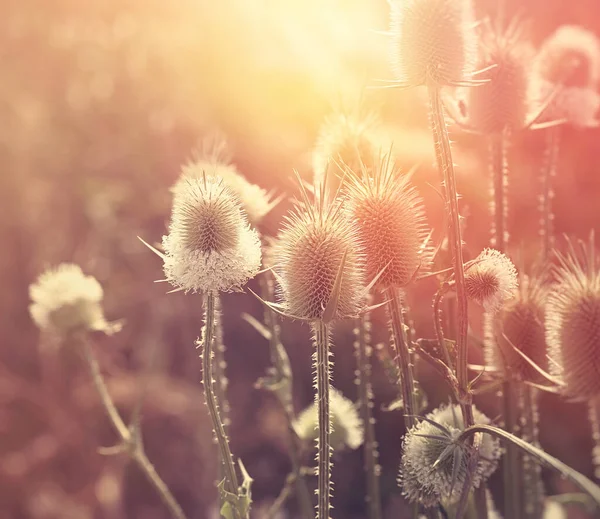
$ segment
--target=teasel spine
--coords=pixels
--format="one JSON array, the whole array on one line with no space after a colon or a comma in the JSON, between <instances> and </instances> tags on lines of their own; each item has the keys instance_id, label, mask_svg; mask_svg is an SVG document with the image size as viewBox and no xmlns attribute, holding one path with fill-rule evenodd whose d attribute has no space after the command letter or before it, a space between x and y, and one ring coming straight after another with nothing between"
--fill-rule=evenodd
<instances>
[{"instance_id":1,"label":"teasel spine","mask_svg":"<svg viewBox=\"0 0 600 519\"><path fill-rule=\"evenodd\" d=\"M373 408L372 369L371 360L372 356L371 337L370 333L371 325L369 315L365 312L356 322L354 347L357 361L356 382L358 386L360 415L363 422L365 438L364 445L364 467L367 485L367 493L366 500L369 519L381 519L382 515L381 503L380 478L381 468L379 464L378 446L375 433L375 420L372 413Z\"/></svg>"}]
</instances>

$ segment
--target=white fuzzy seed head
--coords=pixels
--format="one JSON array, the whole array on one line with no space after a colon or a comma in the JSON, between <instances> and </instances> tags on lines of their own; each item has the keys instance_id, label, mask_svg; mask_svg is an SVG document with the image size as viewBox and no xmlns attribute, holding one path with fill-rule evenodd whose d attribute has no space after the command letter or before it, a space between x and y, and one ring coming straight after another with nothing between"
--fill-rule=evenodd
<instances>
[{"instance_id":1,"label":"white fuzzy seed head","mask_svg":"<svg viewBox=\"0 0 600 519\"><path fill-rule=\"evenodd\" d=\"M559 255L560 264L555 272L556 282L552 287L546 306L546 337L549 355L554 361L550 366L553 373L563 379L565 395L579 399L590 399L600 396L600 266L594 250L594 242L593 237L580 255L572 248L567 256Z\"/></svg>"},{"instance_id":2,"label":"white fuzzy seed head","mask_svg":"<svg viewBox=\"0 0 600 519\"><path fill-rule=\"evenodd\" d=\"M330 387L330 416L332 428L330 440L333 450L337 451L345 447L356 449L362 445L364 438L364 430L355 405L338 390ZM316 401L299 414L293 424L294 429L300 438L306 442L318 439L318 405Z\"/></svg>"},{"instance_id":3,"label":"white fuzzy seed head","mask_svg":"<svg viewBox=\"0 0 600 519\"><path fill-rule=\"evenodd\" d=\"M425 420L421 421L407 432L403 441L399 483L405 496L412 502L420 502L426 507L434 507L442 501L450 503L455 502L460 496L469 468L469 462L472 455L471 447L463 442L454 441L465 428L459 405L447 406L443 405L426 416L446 429L446 433ZM483 434L478 461L472 482L474 487L479 487L496 469L502 452L498 440L487 434ZM490 424L490 419L473 407L475 424ZM449 454L434 468L432 468L443 452L450 447ZM445 440L420 436L427 435L439 437L443 436Z\"/></svg>"},{"instance_id":4,"label":"white fuzzy seed head","mask_svg":"<svg viewBox=\"0 0 600 519\"><path fill-rule=\"evenodd\" d=\"M46 270L29 288L29 292L32 303L29 308L32 319L40 329L47 330L64 335L75 331L92 331L97 330L111 332L111 327L104 318L102 307L103 289L94 277L84 275L81 269L77 264L63 263L54 268Z\"/></svg>"},{"instance_id":5,"label":"white fuzzy seed head","mask_svg":"<svg viewBox=\"0 0 600 519\"><path fill-rule=\"evenodd\" d=\"M255 230L251 229L237 199L221 178L204 174L202 178L186 178L175 191L169 234L163 237L163 246L165 253L164 269L167 280L173 285L186 291L201 292L238 290L251 278L255 276L260 267L261 257L260 240Z\"/></svg>"},{"instance_id":6,"label":"white fuzzy seed head","mask_svg":"<svg viewBox=\"0 0 600 519\"><path fill-rule=\"evenodd\" d=\"M447 85L469 79L474 69L476 54L475 20L471 3L466 0L390 0L391 14L390 31L392 35L392 68L398 82L412 86L424 85L429 78L439 85Z\"/></svg>"},{"instance_id":7,"label":"white fuzzy seed head","mask_svg":"<svg viewBox=\"0 0 600 519\"><path fill-rule=\"evenodd\" d=\"M492 313L498 311L502 305L514 297L518 284L516 268L506 255L494 249L485 248L482 252L465 271L465 289L468 297L482 305L484 309Z\"/></svg>"},{"instance_id":8,"label":"white fuzzy seed head","mask_svg":"<svg viewBox=\"0 0 600 519\"><path fill-rule=\"evenodd\" d=\"M299 207L286 219L284 227L280 232L273 251L273 259L280 286L280 298L286 312L294 317L310 320L321 320L334 292L335 282L345 257L336 312L333 318L338 319L357 316L364 307L366 297L364 279L364 260L356 239L356 230L353 224L343 217L340 208L341 201L328 202L322 193L315 198L315 203L307 202Z\"/></svg>"},{"instance_id":9,"label":"white fuzzy seed head","mask_svg":"<svg viewBox=\"0 0 600 519\"><path fill-rule=\"evenodd\" d=\"M380 289L406 287L418 270L422 272L429 270L430 252L425 246L428 231L427 227L423 202L415 189L410 183L410 177L401 173L390 158L386 156L379 159L376 169L371 174L353 175L349 178L347 190L346 214L349 219L356 223L359 241L365 253L367 280L372 280L383 271L375 286Z\"/></svg>"}]
</instances>

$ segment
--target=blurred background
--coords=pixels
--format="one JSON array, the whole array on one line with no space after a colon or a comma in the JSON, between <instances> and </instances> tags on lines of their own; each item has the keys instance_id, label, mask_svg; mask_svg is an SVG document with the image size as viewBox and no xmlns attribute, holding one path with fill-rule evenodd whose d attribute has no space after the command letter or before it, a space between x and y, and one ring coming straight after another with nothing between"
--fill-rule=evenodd
<instances>
[{"instance_id":1,"label":"blurred background","mask_svg":"<svg viewBox=\"0 0 600 519\"><path fill-rule=\"evenodd\" d=\"M147 452L190 518L210 518L215 493L216 458L200 385L200 364L193 342L200 333L202 313L199 296L165 293L160 261L137 240L159 241L167 226L171 200L169 188L205 137L217 130L227 136L234 162L252 183L293 196L292 168L310 180L311 153L322 119L333 111L363 106L379 112L402 165L422 164L414 177L425 200L432 228L441 229L442 203L432 186L438 184L423 92L369 89L374 79L389 78L386 38L388 7L384 0L176 0L75 1L71 0L3 0L0 24L0 263L0 518L12 519L167 518L167 513L140 473L122 456L104 457L96 449L116 441L81 361L38 333L28 314L28 285L47 267L65 261L78 263L104 286L107 318L126 320L123 331L112 337L96 337L94 345L114 399L125 415L132 408L154 349L159 357L150 375L142 428ZM249 294L237 294L224 296L224 322L230 385L232 447L255 479L253 490L257 511L278 496L290 466L285 418L272 394L252 388L269 364L268 344L239 317L244 310L260 318L262 310ZM598 130L566 130L556 192L557 232L584 237L599 220ZM487 166L481 158L486 146L475 137L453 134L469 251L476 255L489 239ZM537 251L537 178L542 138L517 139L512 173L510 228L515 246L529 257ZM583 407L543 396L541 440L546 450L585 474L592 475L590 432ZM507 0L507 10L531 20L529 34L536 45L561 23L577 23L600 34L600 5L597 0ZM384 413L379 406L394 399L395 391L375 365L377 431L383 462L382 484L387 517L402 517L403 501L395 482L403 423L400 412ZM336 517L340 519L365 517L361 450L341 454L334 467ZM282 335L294 368L295 403L299 411L312 400L309 329L287 322ZM350 398L356 399L350 326L343 325L337 330L334 384ZM410 296L418 336L430 336L432 285L426 283ZM418 373L432 405L446 400L442 386L425 367ZM284 200L266 220L262 232L274 235L290 202ZM572 490L566 483L544 473L549 494ZM490 395L477 404L490 418L498 415L497 399ZM495 15L497 0L482 0L477 4L478 16ZM386 324L375 320L376 339L386 339ZM288 508L292 517L296 506L292 497ZM478 315L471 321L477 334Z\"/></svg>"}]
</instances>

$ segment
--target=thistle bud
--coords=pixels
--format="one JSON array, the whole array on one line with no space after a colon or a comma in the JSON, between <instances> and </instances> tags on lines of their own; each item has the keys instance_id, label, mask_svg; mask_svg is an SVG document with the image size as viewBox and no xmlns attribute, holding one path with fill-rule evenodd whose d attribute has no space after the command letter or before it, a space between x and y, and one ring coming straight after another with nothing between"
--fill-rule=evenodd
<instances>
[{"instance_id":1,"label":"thistle bud","mask_svg":"<svg viewBox=\"0 0 600 519\"><path fill-rule=\"evenodd\" d=\"M55 268L45 271L29 288L29 292L32 303L29 307L30 314L36 325L41 329L64 335L79 331L102 331L110 333L118 330L118 325L110 324L105 321L102 307L103 291L101 286L94 277L84 275L79 265L64 263Z\"/></svg>"},{"instance_id":2,"label":"thistle bud","mask_svg":"<svg viewBox=\"0 0 600 519\"><path fill-rule=\"evenodd\" d=\"M551 363L551 370L563 379L565 395L580 399L590 399L600 396L600 315L600 268L594 252L593 237L585 251L585 257L578 256L573 251L565 257L560 256L560 266L555 270L556 282L552 287L546 306L546 339L548 346L549 355L555 362Z\"/></svg>"},{"instance_id":3,"label":"thistle bud","mask_svg":"<svg viewBox=\"0 0 600 519\"><path fill-rule=\"evenodd\" d=\"M398 482L409 501L422 503L426 507L436 506L443 500L448 503L456 502L460 495L469 470L470 459L474 454L473 447L467 442L456 441L464 428L460 405L442 406L426 416L441 427L437 427L428 421L423 420L409 430L404 437L400 473ZM479 450L479 458L472 480L473 487L477 488L496 470L501 453L499 441L488 434L483 434ZM475 424L490 424L490 419L473 407Z\"/></svg>"},{"instance_id":4,"label":"thistle bud","mask_svg":"<svg viewBox=\"0 0 600 519\"><path fill-rule=\"evenodd\" d=\"M334 388L330 386L330 416L332 427L330 442L334 452L346 447L356 449L363 443L364 437L363 425L360 419L355 405L340 392ZM298 415L293 424L294 429L299 437L306 442L318 439L318 406L316 401Z\"/></svg>"},{"instance_id":5,"label":"thistle bud","mask_svg":"<svg viewBox=\"0 0 600 519\"><path fill-rule=\"evenodd\" d=\"M413 186L408 175L402 175L389 157L383 157L372 175L353 176L349 179L346 207L347 217L357 225L358 239L365 253L367 279L373 279L380 274L375 287L383 289L393 287L399 288L407 285L419 270L425 271L429 268L430 256L426 248L427 228L423 202Z\"/></svg>"},{"instance_id":6,"label":"thistle bud","mask_svg":"<svg viewBox=\"0 0 600 519\"><path fill-rule=\"evenodd\" d=\"M168 235L163 237L163 247L165 252L164 269L167 280L173 285L186 291L200 292L237 290L259 271L261 259L260 242L256 231L251 229L236 197L220 178L204 174L202 178L187 178L178 186L174 197L171 221Z\"/></svg>"},{"instance_id":7,"label":"thistle bud","mask_svg":"<svg viewBox=\"0 0 600 519\"><path fill-rule=\"evenodd\" d=\"M508 257L495 249L486 248L482 252L465 271L465 289L468 297L482 305L486 311L493 313L499 310L505 302L513 298L518 285L516 269Z\"/></svg>"},{"instance_id":8,"label":"thistle bud","mask_svg":"<svg viewBox=\"0 0 600 519\"><path fill-rule=\"evenodd\" d=\"M357 245L356 231L352 223L342 217L339 201L330 203L318 196L314 204L307 201L286 218L284 227L280 233L273 251L273 259L280 286L280 298L286 312L295 317L308 320L318 320L324 317L325 311L334 295L336 280L341 272L341 281L337 295L337 304L333 318L338 319L357 316L364 306L366 297L364 281L363 257Z\"/></svg>"},{"instance_id":9,"label":"thistle bud","mask_svg":"<svg viewBox=\"0 0 600 519\"><path fill-rule=\"evenodd\" d=\"M403 84L413 86L424 85L429 78L439 85L448 85L468 79L473 71L476 50L475 21L471 3L466 0L392 0L390 31L392 35L392 67L397 80Z\"/></svg>"}]
</instances>

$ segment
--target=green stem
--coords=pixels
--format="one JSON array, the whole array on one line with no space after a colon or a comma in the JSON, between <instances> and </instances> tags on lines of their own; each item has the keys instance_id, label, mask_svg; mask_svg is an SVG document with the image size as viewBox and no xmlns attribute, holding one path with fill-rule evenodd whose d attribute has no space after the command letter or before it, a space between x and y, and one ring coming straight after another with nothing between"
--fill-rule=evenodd
<instances>
[{"instance_id":1,"label":"green stem","mask_svg":"<svg viewBox=\"0 0 600 519\"><path fill-rule=\"evenodd\" d=\"M213 426L217 441L225 473L225 487L228 492L238 497L238 492L239 486L232 456L222 420L219 411L217 399L214 389L213 362L213 346L215 334L215 294L209 291L205 296L204 304L205 308L205 324L203 332L202 345L203 349L202 354L202 371L205 393L205 399ZM235 508L237 516L241 515L239 511Z\"/></svg>"},{"instance_id":2,"label":"green stem","mask_svg":"<svg viewBox=\"0 0 600 519\"><path fill-rule=\"evenodd\" d=\"M329 332L328 325L320 320L313 324L316 348L316 382L318 409L318 427L319 431L317 456L318 478L318 494L317 519L329 519L331 492L331 458L332 450L330 442L331 424L329 404L330 404L330 371Z\"/></svg>"},{"instance_id":3,"label":"green stem","mask_svg":"<svg viewBox=\"0 0 600 519\"><path fill-rule=\"evenodd\" d=\"M372 370L371 361L370 333L369 332L370 322L368 314L363 314L357 321L357 340L355 344L357 363L359 406L364 427L364 449L365 463L364 467L367 481L367 494L366 498L369 519L382 519L380 483L379 479L381 469L378 462L378 453L375 432L374 419L372 414L373 402L373 393L371 381Z\"/></svg>"}]
</instances>

